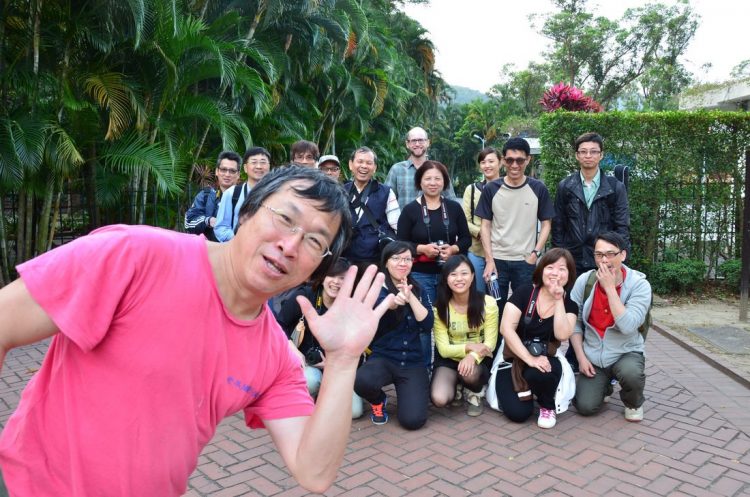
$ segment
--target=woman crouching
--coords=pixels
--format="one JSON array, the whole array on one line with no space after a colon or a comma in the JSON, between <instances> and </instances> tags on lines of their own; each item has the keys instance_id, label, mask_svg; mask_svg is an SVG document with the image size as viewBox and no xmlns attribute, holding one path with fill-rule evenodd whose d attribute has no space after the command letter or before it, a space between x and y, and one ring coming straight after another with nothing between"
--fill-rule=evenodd
<instances>
[{"instance_id":1,"label":"woman crouching","mask_svg":"<svg viewBox=\"0 0 750 497\"><path fill-rule=\"evenodd\" d=\"M558 385L569 385L570 381L561 383L564 366L569 372L566 376L572 380L572 372L567 362L560 360L561 354L556 356L560 343L572 335L578 313L578 305L570 299L568 292L575 279L575 264L570 253L566 249L554 248L545 253L538 262L532 278L533 285L524 286L513 292L504 309L500 329L505 342L504 351L505 359L512 363L512 367L497 372L496 387L499 402L505 415L514 422L525 422L533 413L533 396L536 396L540 409L537 425L542 428L552 428L556 423L556 413L565 411L575 391L558 392Z\"/></svg>"}]
</instances>

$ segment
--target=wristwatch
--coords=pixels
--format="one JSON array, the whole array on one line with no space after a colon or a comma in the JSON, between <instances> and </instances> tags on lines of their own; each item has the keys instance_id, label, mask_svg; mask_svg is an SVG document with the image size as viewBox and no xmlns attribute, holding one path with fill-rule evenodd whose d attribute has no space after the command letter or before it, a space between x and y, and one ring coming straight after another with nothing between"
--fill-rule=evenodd
<instances>
[{"instance_id":1,"label":"wristwatch","mask_svg":"<svg viewBox=\"0 0 750 497\"><path fill-rule=\"evenodd\" d=\"M540 250L534 249L531 252L531 253L536 254L537 257L539 257L543 254L542 253Z\"/></svg>"}]
</instances>

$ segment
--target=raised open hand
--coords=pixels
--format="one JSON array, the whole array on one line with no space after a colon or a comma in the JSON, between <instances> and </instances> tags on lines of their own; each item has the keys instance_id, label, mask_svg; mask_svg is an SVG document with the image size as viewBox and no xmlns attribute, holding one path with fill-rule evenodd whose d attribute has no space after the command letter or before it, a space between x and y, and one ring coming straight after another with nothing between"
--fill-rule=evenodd
<instances>
[{"instance_id":1,"label":"raised open hand","mask_svg":"<svg viewBox=\"0 0 750 497\"><path fill-rule=\"evenodd\" d=\"M377 272L377 268L372 264L366 270L357 286L353 289L357 268L352 266L347 272L338 295L333 304L324 315L318 315L309 300L302 296L298 296L297 300L310 329L324 351L328 363L341 359L358 359L374 336L379 321L396 297L389 294L376 308L375 305L384 281L384 275Z\"/></svg>"}]
</instances>

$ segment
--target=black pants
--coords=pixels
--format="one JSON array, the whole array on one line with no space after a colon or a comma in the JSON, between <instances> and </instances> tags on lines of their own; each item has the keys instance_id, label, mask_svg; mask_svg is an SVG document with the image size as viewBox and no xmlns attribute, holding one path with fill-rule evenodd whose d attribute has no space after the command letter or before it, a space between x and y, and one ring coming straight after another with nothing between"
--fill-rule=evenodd
<instances>
[{"instance_id":1,"label":"black pants","mask_svg":"<svg viewBox=\"0 0 750 497\"><path fill-rule=\"evenodd\" d=\"M421 428L425 423L427 418L429 399L429 378L427 370L422 365L405 368L389 360L382 358L370 358L357 370L354 387L355 393L372 404L380 404L385 398L383 387L390 384L394 385L398 401L397 417L400 425L406 429L413 430Z\"/></svg>"},{"instance_id":2,"label":"black pants","mask_svg":"<svg viewBox=\"0 0 750 497\"><path fill-rule=\"evenodd\" d=\"M555 409L555 396L562 374L562 367L559 359L555 357L548 357L552 370L548 373L544 373L535 368L525 367L522 375L527 382L533 395L535 395L540 406L546 409ZM496 381L496 391L499 403L504 413L513 422L524 422L533 414L534 408L532 400L522 401L514 390L511 375L511 368L498 370Z\"/></svg>"}]
</instances>

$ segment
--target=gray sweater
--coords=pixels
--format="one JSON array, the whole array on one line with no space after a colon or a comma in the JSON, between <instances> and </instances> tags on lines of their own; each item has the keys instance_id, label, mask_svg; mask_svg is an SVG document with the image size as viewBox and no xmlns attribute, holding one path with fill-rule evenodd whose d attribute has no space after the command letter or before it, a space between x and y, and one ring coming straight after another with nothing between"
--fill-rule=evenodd
<instances>
[{"instance_id":1,"label":"gray sweater","mask_svg":"<svg viewBox=\"0 0 750 497\"><path fill-rule=\"evenodd\" d=\"M607 328L603 339L599 334L588 322L592 307L596 283L587 300L582 305L586 282L590 272L584 273L578 277L571 292L571 299L579 304L579 313L574 332L584 335L583 348L587 358L596 366L604 368L609 366L618 360L620 356L628 352L644 352L644 341L637 328L643 323L651 301L652 292L651 287L644 274L624 266L626 273L620 292L620 297L626 309L624 313L615 319L614 325Z\"/></svg>"}]
</instances>

